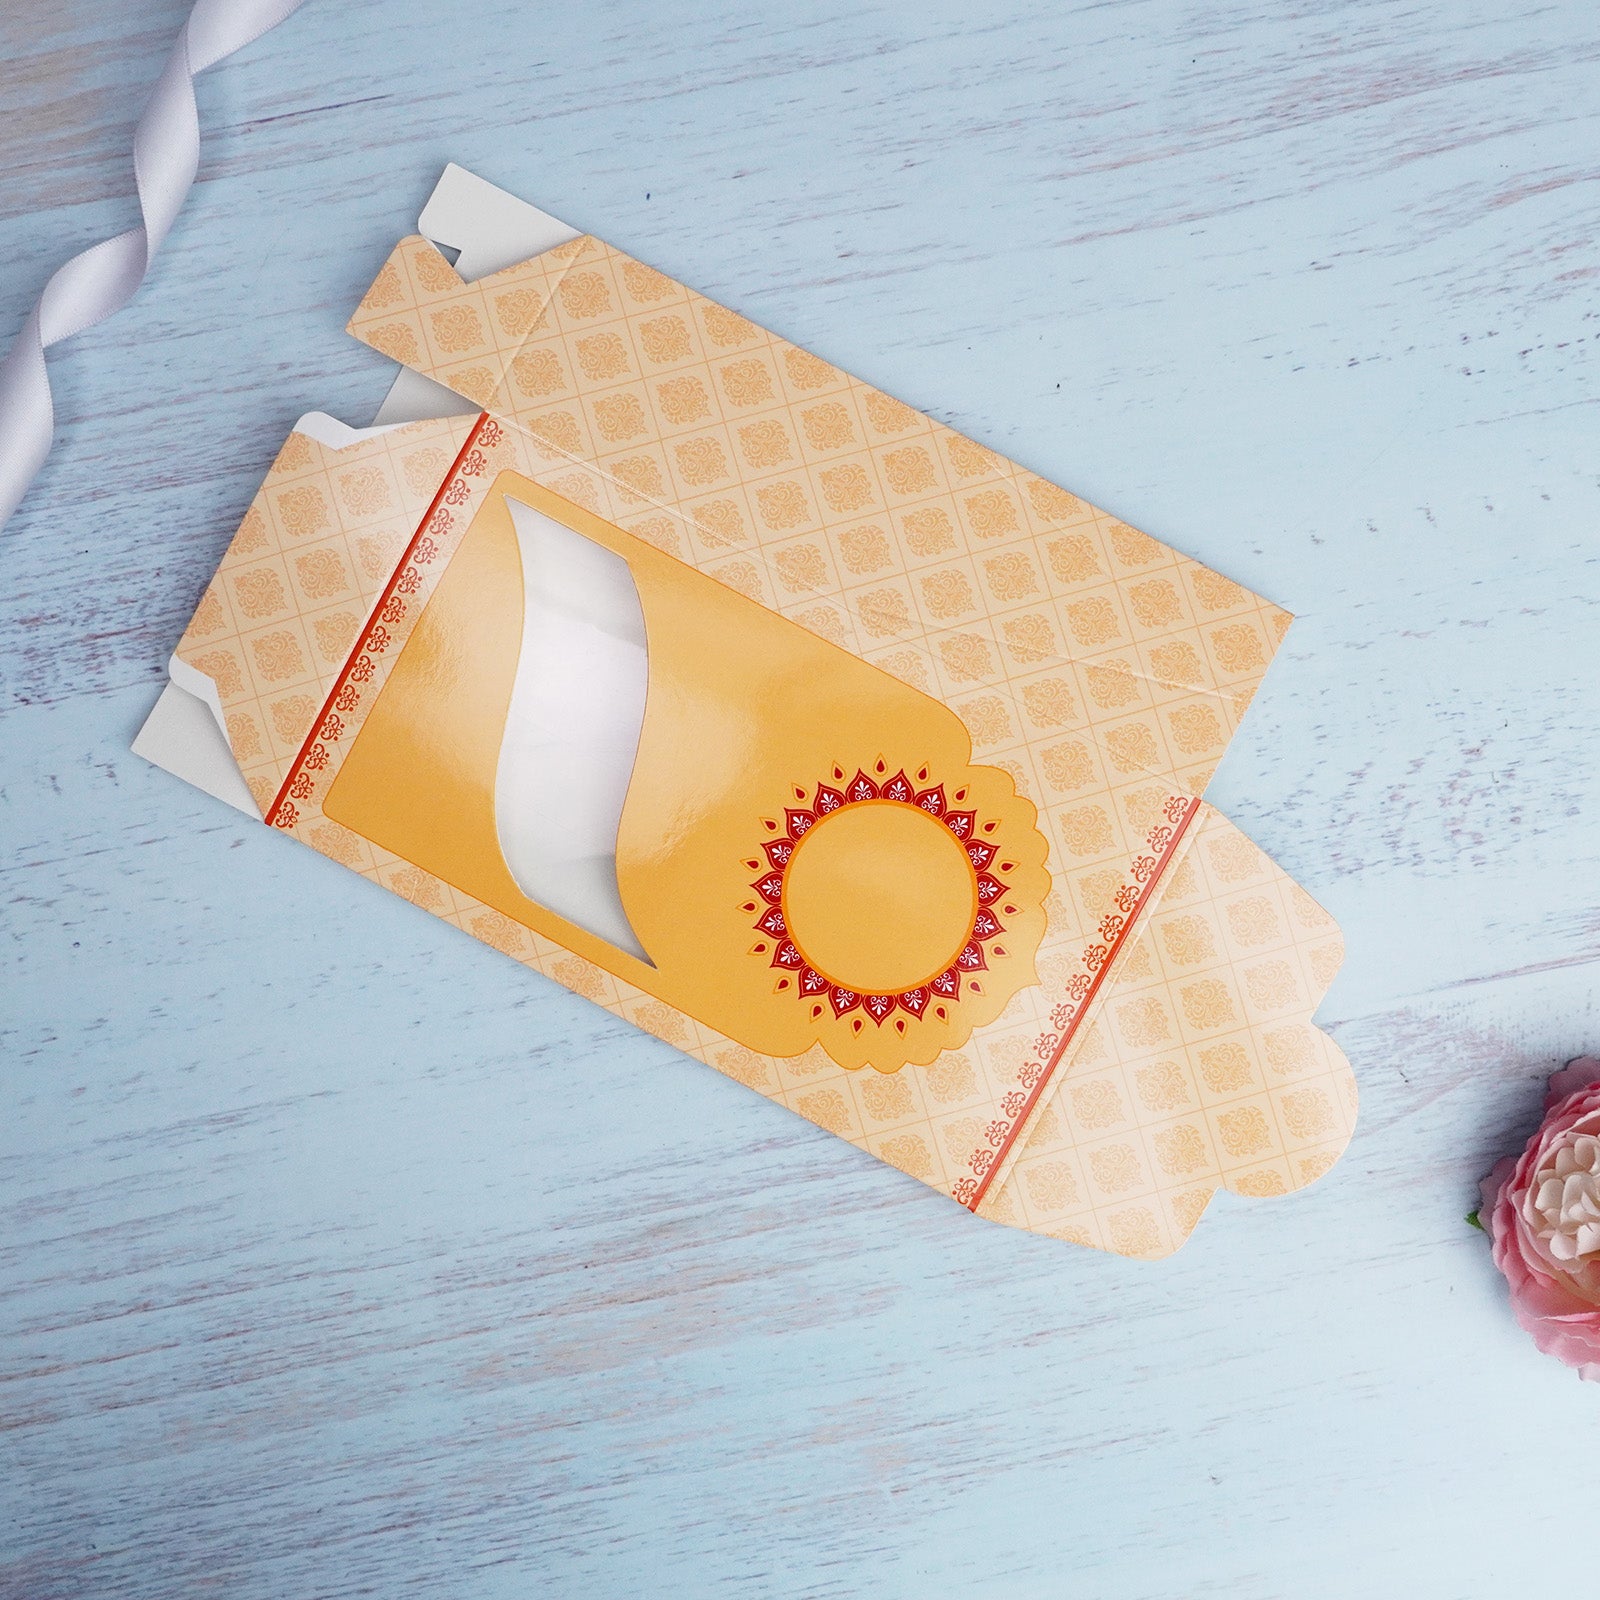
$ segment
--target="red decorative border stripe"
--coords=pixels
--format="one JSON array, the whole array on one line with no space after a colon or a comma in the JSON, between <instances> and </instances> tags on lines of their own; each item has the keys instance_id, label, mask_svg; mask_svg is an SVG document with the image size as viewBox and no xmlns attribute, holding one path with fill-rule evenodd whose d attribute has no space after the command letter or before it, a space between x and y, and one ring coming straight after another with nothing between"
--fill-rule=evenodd
<instances>
[{"instance_id":1,"label":"red decorative border stripe","mask_svg":"<svg viewBox=\"0 0 1600 1600\"><path fill-rule=\"evenodd\" d=\"M291 794L318 739L336 738L343 730L336 713L357 661L367 652L379 653L387 647L386 614L395 602L398 584L432 521L490 418L488 412L480 412L394 569L389 582L376 601L363 633L356 641L263 820L266 825L291 828L299 818Z\"/></svg>"},{"instance_id":2,"label":"red decorative border stripe","mask_svg":"<svg viewBox=\"0 0 1600 1600\"><path fill-rule=\"evenodd\" d=\"M971 1211L976 1211L1043 1094L1123 946L1138 921L1202 803L1198 798L1173 797L1167 804L1167 822L1152 829L1146 843L1158 854L1136 856L1131 871L1138 888L1126 884L1117 896L1117 909L1101 921L1101 940L1083 953L1087 971L1071 981L1067 1000L1055 1008L1052 1019L1060 1033L1044 1034L1034 1049L1046 1059L1026 1064L1019 1075L1023 1088L1007 1096L1002 1108L1011 1116L1009 1123L997 1120L989 1128L989 1146L973 1156L974 1177L963 1178L954 1186L953 1197Z\"/></svg>"}]
</instances>

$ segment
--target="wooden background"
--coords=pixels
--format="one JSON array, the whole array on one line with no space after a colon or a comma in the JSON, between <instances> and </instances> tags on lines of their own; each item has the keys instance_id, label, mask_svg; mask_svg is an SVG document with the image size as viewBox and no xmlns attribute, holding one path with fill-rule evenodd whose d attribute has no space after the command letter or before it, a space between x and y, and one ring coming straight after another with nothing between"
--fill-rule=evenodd
<instances>
[{"instance_id":1,"label":"wooden background","mask_svg":"<svg viewBox=\"0 0 1600 1600\"><path fill-rule=\"evenodd\" d=\"M0 1594L11 1597L618 1596L1469 1597L1592 1589L1597 1388L1538 1355L1512 1322L1482 1237L1463 1225L1480 1172L1530 1128L1548 1071L1600 1040L1600 692L1596 692L1600 13L1584 0L1102 0L593 4L318 1L202 82L202 176L153 276L131 309L56 354L57 453L0 542ZM1280 601L1301 615L1210 795L1340 917L1350 958L1322 1013L1360 1075L1364 1113L1348 1158L1311 1192L1276 1204L1220 1200L1178 1258L1144 1266L982 1224L900 1175L151 769L127 752L187 613L290 421L312 406L367 421L390 372L340 330L361 289L451 157L696 285ZM0 338L67 252L132 222L130 127L184 9L178 0L7 0L0 15Z\"/></svg>"}]
</instances>

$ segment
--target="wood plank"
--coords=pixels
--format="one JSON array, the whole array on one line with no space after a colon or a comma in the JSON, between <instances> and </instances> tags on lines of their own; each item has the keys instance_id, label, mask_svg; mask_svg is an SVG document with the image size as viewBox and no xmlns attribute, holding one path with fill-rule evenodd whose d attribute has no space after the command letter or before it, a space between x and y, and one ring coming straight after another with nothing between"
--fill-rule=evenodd
<instances>
[{"instance_id":1,"label":"wood plank","mask_svg":"<svg viewBox=\"0 0 1600 1600\"><path fill-rule=\"evenodd\" d=\"M201 181L137 303L55 355L58 451L4 538L0 681L0 1596L687 1594L1457 1597L1507 1592L1537 1554L1548 1587L1588 1582L1592 1560L1549 1470L1581 1438L1595 1398L1515 1329L1470 1210L1477 1176L1533 1122L1545 1073L1597 1041L1599 700L1588 661L1599 594L1593 437L1600 17L1583 7L1476 1L1194 8L1164 0L992 5L546 8L483 0L468 23L414 0L313 6L202 81ZM449 157L603 235L1093 498L1301 613L1210 795L1338 914L1351 953L1323 1013L1363 1084L1357 1141L1328 1181L1279 1205L1220 1200L1185 1252L1153 1268L987 1226L769 1104L162 776L126 752L184 618L289 422L313 406L365 421L390 375L341 325ZM183 7L11 3L0 21L0 328L11 328L62 255L133 219L126 138ZM594 1127L578 1148L555 1130L580 1110Z\"/></svg>"}]
</instances>

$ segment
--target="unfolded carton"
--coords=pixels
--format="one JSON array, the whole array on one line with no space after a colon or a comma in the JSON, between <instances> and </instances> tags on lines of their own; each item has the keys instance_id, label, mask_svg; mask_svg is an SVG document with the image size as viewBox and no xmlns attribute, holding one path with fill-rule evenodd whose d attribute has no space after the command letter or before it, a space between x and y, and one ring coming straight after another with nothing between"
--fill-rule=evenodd
<instances>
[{"instance_id":1,"label":"unfolded carton","mask_svg":"<svg viewBox=\"0 0 1600 1600\"><path fill-rule=\"evenodd\" d=\"M357 432L314 413L286 440L176 649L171 685L137 748L286 833L992 1220L1131 1256L1161 1257L1187 1238L1217 1188L1262 1198L1298 1189L1330 1168L1349 1140L1357 1096L1347 1062L1311 1018L1342 957L1338 930L1325 912L1201 796L1291 620L1279 607L654 269L453 169L356 309L349 332L407 369L377 427Z\"/></svg>"}]
</instances>

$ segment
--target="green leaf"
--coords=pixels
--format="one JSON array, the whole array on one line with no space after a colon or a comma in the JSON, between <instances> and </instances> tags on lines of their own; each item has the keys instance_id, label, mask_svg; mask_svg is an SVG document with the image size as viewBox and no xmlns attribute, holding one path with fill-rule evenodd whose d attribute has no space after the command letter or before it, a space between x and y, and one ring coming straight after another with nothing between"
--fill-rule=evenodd
<instances>
[{"instance_id":1,"label":"green leaf","mask_svg":"<svg viewBox=\"0 0 1600 1600\"><path fill-rule=\"evenodd\" d=\"M1480 1212L1476 1209L1466 1215L1464 1220L1471 1226L1482 1232L1486 1231L1480 1219Z\"/></svg>"}]
</instances>

